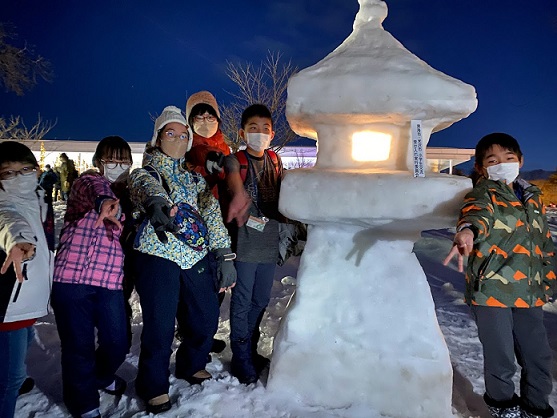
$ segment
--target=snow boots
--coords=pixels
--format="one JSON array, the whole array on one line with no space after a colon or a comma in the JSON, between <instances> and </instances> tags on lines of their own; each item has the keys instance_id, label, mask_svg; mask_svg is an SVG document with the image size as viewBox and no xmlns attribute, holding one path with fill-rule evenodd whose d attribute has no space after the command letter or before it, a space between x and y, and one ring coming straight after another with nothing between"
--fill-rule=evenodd
<instances>
[{"instance_id":1,"label":"snow boots","mask_svg":"<svg viewBox=\"0 0 557 418\"><path fill-rule=\"evenodd\" d=\"M523 418L522 412L519 406L515 406L507 408L500 408L496 407L488 406L490 413L493 418Z\"/></svg>"},{"instance_id":2,"label":"snow boots","mask_svg":"<svg viewBox=\"0 0 557 418\"><path fill-rule=\"evenodd\" d=\"M254 366L251 351L251 344L250 339L243 339L241 340L231 341L231 348L233 354L231 364L231 373L238 379L240 383L248 385L256 382L258 378L258 374Z\"/></svg>"}]
</instances>

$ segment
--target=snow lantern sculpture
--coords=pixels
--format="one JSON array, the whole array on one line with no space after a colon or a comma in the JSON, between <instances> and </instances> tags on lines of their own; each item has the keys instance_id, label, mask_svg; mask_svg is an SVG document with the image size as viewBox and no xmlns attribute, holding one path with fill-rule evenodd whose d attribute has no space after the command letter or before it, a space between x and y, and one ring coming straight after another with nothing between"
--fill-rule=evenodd
<instances>
[{"instance_id":1,"label":"snow lantern sculpture","mask_svg":"<svg viewBox=\"0 0 557 418\"><path fill-rule=\"evenodd\" d=\"M352 33L339 47L318 63L291 77L288 88L287 116L292 129L300 135L317 139L318 150L315 168L288 171L282 184L279 208L286 216L310 224L307 244L298 271L298 288L275 340L268 387L273 392L296 398L302 403L332 409L344 416L369 416L371 410L388 417L451 417L452 369L447 348L439 328L427 279L412 250L421 230L453 226L464 195L472 185L468 178L431 173L415 178L415 134L420 129L424 150L431 133L447 127L472 113L477 105L475 89L432 68L411 53L381 26L387 15L387 6L382 0L359 0L360 6Z\"/></svg>"}]
</instances>

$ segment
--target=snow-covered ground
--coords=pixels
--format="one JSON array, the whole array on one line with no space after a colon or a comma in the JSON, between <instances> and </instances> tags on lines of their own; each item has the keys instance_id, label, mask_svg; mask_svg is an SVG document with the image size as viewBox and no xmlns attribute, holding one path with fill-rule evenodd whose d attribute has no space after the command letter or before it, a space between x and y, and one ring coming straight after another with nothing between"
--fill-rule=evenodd
<instances>
[{"instance_id":1,"label":"snow-covered ground","mask_svg":"<svg viewBox=\"0 0 557 418\"><path fill-rule=\"evenodd\" d=\"M440 326L449 348L454 371L453 400L453 411L457 417L489 417L483 402L482 353L475 326L462 300L464 285L462 274L457 272L455 266L445 267L441 264L451 245L452 230L431 230L422 233L422 237L415 245L415 252L427 276L431 289ZM201 385L190 386L186 381L171 378L170 394L173 404L172 410L158 416L162 418L177 417L211 417L234 418L246 417L301 418L324 418L345 416L342 410L325 410L300 404L294 399L281 399L265 391L266 374L255 384L248 386L241 385L228 372L231 353L228 346L222 353L213 356L213 360L207 367L214 378ZM28 373L36 380L36 386L30 393L20 397L17 404L16 418L69 417L62 400L59 341L53 314L37 322L37 342L30 349L28 357ZM129 383L125 394L119 398L101 393L101 412L104 417L146 417L143 402L136 397L133 386L140 347L139 342L142 323L138 300L134 297L133 338L132 350L118 373ZM270 304L263 322L263 331L260 346L260 353L271 356L273 339L290 298L295 290L298 259L294 258L277 270ZM552 349L557 351L557 306L546 305L546 324ZM218 337L227 341L229 330L229 294L222 305ZM58 231L61 225L64 205L58 202L55 207ZM374 411L354 412L353 417L369 418L380 417ZM557 213L549 215L555 241L557 237ZM553 407L557 407L557 390L553 390L550 401ZM554 355L554 381L557 377L557 352ZM338 390L351 390L340 386ZM397 401L393 393L393 403Z\"/></svg>"}]
</instances>

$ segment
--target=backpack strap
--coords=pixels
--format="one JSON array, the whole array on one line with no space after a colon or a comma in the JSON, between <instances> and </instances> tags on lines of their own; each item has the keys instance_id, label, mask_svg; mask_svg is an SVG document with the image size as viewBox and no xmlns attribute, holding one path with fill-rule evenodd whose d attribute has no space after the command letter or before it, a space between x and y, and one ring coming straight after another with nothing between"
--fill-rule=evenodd
<instances>
[{"instance_id":1,"label":"backpack strap","mask_svg":"<svg viewBox=\"0 0 557 418\"><path fill-rule=\"evenodd\" d=\"M163 187L166 192L166 193L170 195L170 189L166 181L155 168L151 165L147 165L142 168L144 169L156 179Z\"/></svg>"},{"instance_id":2,"label":"backpack strap","mask_svg":"<svg viewBox=\"0 0 557 418\"><path fill-rule=\"evenodd\" d=\"M280 175L280 168L278 160L278 156L277 156L276 152L270 149L267 149L266 151L272 161L277 175Z\"/></svg>"},{"instance_id":3,"label":"backpack strap","mask_svg":"<svg viewBox=\"0 0 557 418\"><path fill-rule=\"evenodd\" d=\"M247 176L248 162L247 156L245 150L241 150L234 154L238 160L240 164L240 177L244 183ZM280 167L278 159L276 152L270 149L264 151L267 153L271 159L276 172L276 174L280 176Z\"/></svg>"},{"instance_id":4,"label":"backpack strap","mask_svg":"<svg viewBox=\"0 0 557 418\"><path fill-rule=\"evenodd\" d=\"M245 149L237 152L236 151L235 155L238 160L240 164L240 176L242 180L242 182L245 182L247 176L248 162L246 153Z\"/></svg>"}]
</instances>

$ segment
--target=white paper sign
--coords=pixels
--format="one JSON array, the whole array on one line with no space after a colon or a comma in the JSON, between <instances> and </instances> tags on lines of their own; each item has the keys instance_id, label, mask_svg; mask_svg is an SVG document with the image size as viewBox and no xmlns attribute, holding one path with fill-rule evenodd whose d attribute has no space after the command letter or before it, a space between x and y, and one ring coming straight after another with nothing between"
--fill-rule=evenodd
<instances>
[{"instance_id":1,"label":"white paper sign","mask_svg":"<svg viewBox=\"0 0 557 418\"><path fill-rule=\"evenodd\" d=\"M411 120L411 136L413 152L414 170L414 177L425 177L425 163L426 165L425 149L423 145L422 133L421 120Z\"/></svg>"}]
</instances>

